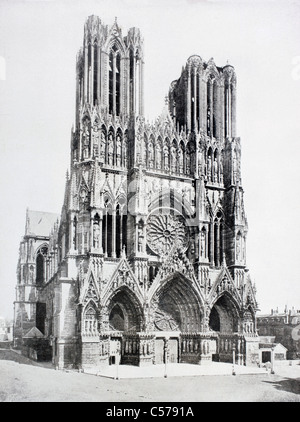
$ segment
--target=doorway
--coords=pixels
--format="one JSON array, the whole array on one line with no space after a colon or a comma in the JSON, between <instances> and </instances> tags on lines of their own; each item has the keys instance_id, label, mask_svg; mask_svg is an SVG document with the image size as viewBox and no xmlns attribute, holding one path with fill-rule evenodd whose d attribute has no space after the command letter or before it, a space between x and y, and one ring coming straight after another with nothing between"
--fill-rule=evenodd
<instances>
[{"instance_id":1,"label":"doorway","mask_svg":"<svg viewBox=\"0 0 300 422\"><path fill-rule=\"evenodd\" d=\"M262 363L271 362L271 352L269 351L262 351Z\"/></svg>"}]
</instances>

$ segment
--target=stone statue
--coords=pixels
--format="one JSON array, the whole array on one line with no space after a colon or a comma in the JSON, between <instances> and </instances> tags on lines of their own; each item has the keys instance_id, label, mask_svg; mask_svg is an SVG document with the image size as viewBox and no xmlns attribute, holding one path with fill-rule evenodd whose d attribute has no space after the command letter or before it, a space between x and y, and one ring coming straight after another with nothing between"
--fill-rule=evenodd
<instances>
[{"instance_id":1,"label":"stone statue","mask_svg":"<svg viewBox=\"0 0 300 422\"><path fill-rule=\"evenodd\" d=\"M110 133L108 140L108 164L112 165L113 163L113 157L114 149L113 138L111 134Z\"/></svg>"},{"instance_id":2,"label":"stone statue","mask_svg":"<svg viewBox=\"0 0 300 422\"><path fill-rule=\"evenodd\" d=\"M179 171L181 173L183 173L184 168L182 167L184 167L183 164L183 153L181 148L179 147L178 151L178 155Z\"/></svg>"},{"instance_id":3,"label":"stone statue","mask_svg":"<svg viewBox=\"0 0 300 422\"><path fill-rule=\"evenodd\" d=\"M201 256L204 257L205 255L205 233L203 232L201 232L200 246Z\"/></svg>"},{"instance_id":4,"label":"stone statue","mask_svg":"<svg viewBox=\"0 0 300 422\"><path fill-rule=\"evenodd\" d=\"M116 155L117 165L120 166L121 162L121 139L119 135L117 136L116 145Z\"/></svg>"},{"instance_id":5,"label":"stone statue","mask_svg":"<svg viewBox=\"0 0 300 422\"><path fill-rule=\"evenodd\" d=\"M164 170L169 170L169 153L167 148L165 148L164 151Z\"/></svg>"},{"instance_id":6,"label":"stone statue","mask_svg":"<svg viewBox=\"0 0 300 422\"><path fill-rule=\"evenodd\" d=\"M207 165L207 177L210 182L211 179L211 166L212 168L211 158L212 157L208 156Z\"/></svg>"},{"instance_id":7,"label":"stone statue","mask_svg":"<svg viewBox=\"0 0 300 422\"><path fill-rule=\"evenodd\" d=\"M151 141L149 144L148 150L149 166L151 168L153 168L154 154L153 149L153 145Z\"/></svg>"},{"instance_id":8,"label":"stone statue","mask_svg":"<svg viewBox=\"0 0 300 422\"><path fill-rule=\"evenodd\" d=\"M101 140L100 142L101 148L100 156L102 160L103 162L105 158L105 153L106 141L104 132L102 130L101 135Z\"/></svg>"},{"instance_id":9,"label":"stone statue","mask_svg":"<svg viewBox=\"0 0 300 422\"><path fill-rule=\"evenodd\" d=\"M88 125L86 123L83 130L82 138L83 152L83 158L88 158L89 152L89 146L90 140L89 138L90 134L88 129Z\"/></svg>"},{"instance_id":10,"label":"stone statue","mask_svg":"<svg viewBox=\"0 0 300 422\"><path fill-rule=\"evenodd\" d=\"M217 182L218 180L218 165L217 158L215 158L214 161L214 170L213 168L214 174L214 182Z\"/></svg>"},{"instance_id":11,"label":"stone statue","mask_svg":"<svg viewBox=\"0 0 300 422\"><path fill-rule=\"evenodd\" d=\"M99 224L97 224L95 223L93 227L93 234L94 246L95 248L99 248L99 243L100 231Z\"/></svg>"}]
</instances>

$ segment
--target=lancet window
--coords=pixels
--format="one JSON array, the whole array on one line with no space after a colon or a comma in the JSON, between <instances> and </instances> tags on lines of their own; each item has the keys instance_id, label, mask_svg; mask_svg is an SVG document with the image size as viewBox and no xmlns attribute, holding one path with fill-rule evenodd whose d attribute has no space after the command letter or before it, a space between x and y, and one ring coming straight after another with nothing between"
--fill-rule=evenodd
<instances>
[{"instance_id":1,"label":"lancet window","mask_svg":"<svg viewBox=\"0 0 300 422\"><path fill-rule=\"evenodd\" d=\"M208 246L209 258L211 265L218 267L220 266L223 260L224 246L224 220L222 212L219 210L211 222L209 228L209 242Z\"/></svg>"},{"instance_id":2,"label":"lancet window","mask_svg":"<svg viewBox=\"0 0 300 422\"><path fill-rule=\"evenodd\" d=\"M109 113L111 114L120 115L120 81L121 63L120 52L115 44L113 45L110 51L109 56L109 97Z\"/></svg>"},{"instance_id":3,"label":"lancet window","mask_svg":"<svg viewBox=\"0 0 300 422\"><path fill-rule=\"evenodd\" d=\"M38 285L42 285L46 280L46 261L48 252L48 248L47 246L43 246L37 251L36 258L36 284Z\"/></svg>"}]
</instances>

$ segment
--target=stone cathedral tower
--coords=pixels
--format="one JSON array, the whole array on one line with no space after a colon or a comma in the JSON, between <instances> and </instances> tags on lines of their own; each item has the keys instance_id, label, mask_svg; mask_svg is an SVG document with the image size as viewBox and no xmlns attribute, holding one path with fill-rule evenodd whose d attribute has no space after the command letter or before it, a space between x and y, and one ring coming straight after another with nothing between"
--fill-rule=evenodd
<instances>
[{"instance_id":1,"label":"stone cathedral tower","mask_svg":"<svg viewBox=\"0 0 300 422\"><path fill-rule=\"evenodd\" d=\"M108 27L98 17L90 16L85 23L83 46L77 55L76 122L72 131L70 172L67 176L64 202L60 218L51 230L45 227L42 240L33 233L22 240L21 245L31 240L30 258L26 254L29 249L22 246L18 269L17 298L15 304L15 340L22 342L28 329L36 327L51 346L53 362L61 368L71 366L83 367L107 365L117 362L139 365L179 362L202 363L214 360L231 362L234 348L239 364L255 364L258 357L258 341L255 315L257 307L255 292L246 265L246 248L247 222L244 209L240 164L241 152L240 138L236 137L236 75L233 66L217 67L212 59L205 63L199 56L190 56L178 80L172 82L163 111L153 124L145 122L143 89L144 61L143 41L139 29L131 28L125 36L116 21ZM21 296L29 281L23 277L29 265L31 269L31 296ZM38 214L30 212L34 220Z\"/></svg>"}]
</instances>

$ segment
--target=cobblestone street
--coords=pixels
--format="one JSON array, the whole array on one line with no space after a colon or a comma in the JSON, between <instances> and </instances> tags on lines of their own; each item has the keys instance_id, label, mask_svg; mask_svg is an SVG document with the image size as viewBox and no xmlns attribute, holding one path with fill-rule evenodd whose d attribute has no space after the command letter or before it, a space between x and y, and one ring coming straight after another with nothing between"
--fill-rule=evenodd
<instances>
[{"instance_id":1,"label":"cobblestone street","mask_svg":"<svg viewBox=\"0 0 300 422\"><path fill-rule=\"evenodd\" d=\"M300 402L300 365L288 366L280 366L274 375L268 373L247 375L214 375L137 379L113 379L72 371L57 371L46 366L50 364L37 363L16 354L0 351L0 402L136 402L275 402Z\"/></svg>"}]
</instances>

